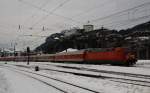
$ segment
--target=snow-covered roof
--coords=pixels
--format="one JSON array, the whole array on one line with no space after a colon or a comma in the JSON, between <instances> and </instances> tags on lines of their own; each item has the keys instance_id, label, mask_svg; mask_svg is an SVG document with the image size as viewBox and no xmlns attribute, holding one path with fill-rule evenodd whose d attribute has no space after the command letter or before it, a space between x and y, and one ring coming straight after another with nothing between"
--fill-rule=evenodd
<instances>
[{"instance_id":1,"label":"snow-covered roof","mask_svg":"<svg viewBox=\"0 0 150 93\"><path fill-rule=\"evenodd\" d=\"M67 52L71 52L78 51L77 49L68 48L67 51ZM66 50L65 50L60 53L66 52Z\"/></svg>"}]
</instances>

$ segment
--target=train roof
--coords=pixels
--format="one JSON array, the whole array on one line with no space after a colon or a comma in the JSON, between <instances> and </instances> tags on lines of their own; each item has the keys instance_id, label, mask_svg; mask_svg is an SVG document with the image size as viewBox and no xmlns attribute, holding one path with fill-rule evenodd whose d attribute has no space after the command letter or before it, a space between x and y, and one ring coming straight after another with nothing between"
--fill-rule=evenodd
<instances>
[{"instance_id":1,"label":"train roof","mask_svg":"<svg viewBox=\"0 0 150 93\"><path fill-rule=\"evenodd\" d=\"M83 54L84 52L84 50L79 50L79 51L67 52L56 53L56 55L62 55L63 53L63 55L76 54Z\"/></svg>"}]
</instances>

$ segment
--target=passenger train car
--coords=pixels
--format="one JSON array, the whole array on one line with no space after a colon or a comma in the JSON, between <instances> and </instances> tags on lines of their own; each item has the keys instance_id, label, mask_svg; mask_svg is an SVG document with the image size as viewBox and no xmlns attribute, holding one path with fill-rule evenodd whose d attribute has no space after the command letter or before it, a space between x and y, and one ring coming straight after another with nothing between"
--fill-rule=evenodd
<instances>
[{"instance_id":1,"label":"passenger train car","mask_svg":"<svg viewBox=\"0 0 150 93\"><path fill-rule=\"evenodd\" d=\"M135 53L127 48L117 47L119 48L112 48L98 49L100 48L92 49L88 49L72 52L67 52L52 54L37 55L33 55L29 57L29 60L35 62L63 62L80 63L97 64L104 64L119 65L130 66L135 64L137 60ZM15 57L0 57L0 61L27 61L28 59L28 57L26 56L17 56Z\"/></svg>"}]
</instances>

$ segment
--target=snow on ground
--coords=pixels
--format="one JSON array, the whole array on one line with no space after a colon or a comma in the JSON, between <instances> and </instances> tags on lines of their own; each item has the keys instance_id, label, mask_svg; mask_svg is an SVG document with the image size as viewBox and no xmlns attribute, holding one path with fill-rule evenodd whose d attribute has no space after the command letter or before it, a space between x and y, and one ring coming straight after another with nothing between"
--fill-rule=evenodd
<instances>
[{"instance_id":1,"label":"snow on ground","mask_svg":"<svg viewBox=\"0 0 150 93\"><path fill-rule=\"evenodd\" d=\"M113 77L119 78L117 77L121 78L132 79L136 80L140 80L149 81L149 79L145 79L136 77L130 77L123 75L118 75L111 73L113 74L109 73L101 73L97 72L87 71L86 69L84 70L71 69L58 67L53 64L54 65L40 65L42 64L39 65L40 69L44 70L45 69L49 69L62 71L69 72L73 72L77 73L88 74L100 76ZM33 69L34 69L35 65L38 65L34 63L32 63L31 65L30 63L30 68ZM21 64L21 65L26 67L26 64ZM120 69L122 68L117 66L116 66L117 69L121 68ZM66 63L65 65L67 65ZM116 72L118 72L117 70Z\"/></svg>"},{"instance_id":2,"label":"snow on ground","mask_svg":"<svg viewBox=\"0 0 150 93\"><path fill-rule=\"evenodd\" d=\"M61 93L55 89L48 86L42 84L42 83L35 80L31 78L29 78L21 74L17 73L13 71L2 68L0 68L0 71L3 72L3 75L0 74L1 75L0 80L0 86L1 84L0 89L3 91L1 92L0 90L0 93ZM11 91L8 90L9 86L11 89Z\"/></svg>"},{"instance_id":3,"label":"snow on ground","mask_svg":"<svg viewBox=\"0 0 150 93\"><path fill-rule=\"evenodd\" d=\"M44 63L40 63L43 64L50 64L54 65L69 66L76 67L85 68L96 69L101 70L112 71L121 72L132 73L137 74L150 75L150 60L140 60L136 63L138 64L132 67L128 67L118 66L104 65L93 65L79 64L74 64L60 63L49 63L51 62Z\"/></svg>"},{"instance_id":4,"label":"snow on ground","mask_svg":"<svg viewBox=\"0 0 150 93\"><path fill-rule=\"evenodd\" d=\"M41 74L55 78L65 81L69 82L95 90L99 91L102 93L150 93L150 88L148 87L139 86L130 84L126 84L115 82L110 81L106 79L97 79L79 76L72 75L70 74L57 72L53 71L42 70L38 72L37 73ZM0 93L59 93L59 91L58 91L53 88L47 86L38 81L20 74L3 68L0 68ZM140 68L139 66L145 67L145 65L150 67L150 61L141 60L137 62L137 66L139 67L122 67L116 66L98 65L88 65L82 64L84 65L78 64L69 64L51 63L47 62L47 64L63 65L67 65L81 67L96 69L104 70L125 72L132 73L136 73L150 75L150 69L144 68ZM13 62L15 63L11 63L5 64L6 65L13 64L26 65L26 63L25 63ZM20 68L22 69L30 71L34 71L33 70L25 68ZM46 63L42 63L38 64L41 67L44 66L41 64L45 64ZM37 64L32 62L30 65L37 65ZM46 66L44 67L53 68L50 66ZM73 92L76 93L80 93L78 92ZM4 63L0 63L2 64L4 65ZM82 93L84 93L83 91ZM86 93L88 93L87 91Z\"/></svg>"},{"instance_id":5,"label":"snow on ground","mask_svg":"<svg viewBox=\"0 0 150 93\"><path fill-rule=\"evenodd\" d=\"M139 60L138 59L137 64L142 63L142 64L149 63L150 65L150 60Z\"/></svg>"},{"instance_id":6,"label":"snow on ground","mask_svg":"<svg viewBox=\"0 0 150 93\"><path fill-rule=\"evenodd\" d=\"M10 85L5 76L1 68L0 69L0 93L12 93L14 92L10 89Z\"/></svg>"},{"instance_id":7,"label":"snow on ground","mask_svg":"<svg viewBox=\"0 0 150 93\"><path fill-rule=\"evenodd\" d=\"M145 68L150 69L150 60L138 60L137 65L136 63L136 67Z\"/></svg>"},{"instance_id":8,"label":"snow on ground","mask_svg":"<svg viewBox=\"0 0 150 93\"><path fill-rule=\"evenodd\" d=\"M141 86L132 85L128 84L124 84L116 82L112 82L106 79L100 79L92 78L84 77L80 76L82 77L66 74L62 73L58 74L55 73L57 72L42 71L45 73L51 74L52 76L52 72L54 77L62 80L71 82L75 84L81 85L86 87L100 91L103 93L149 93L150 89L150 88L146 88Z\"/></svg>"},{"instance_id":9,"label":"snow on ground","mask_svg":"<svg viewBox=\"0 0 150 93\"><path fill-rule=\"evenodd\" d=\"M69 82L82 86L86 87L87 88L93 89L99 91L103 93L148 93L143 91L149 91L149 88L146 88L141 86L131 85L119 83L111 82L107 80L101 79L96 79L84 77L80 77L64 73L60 73L52 71L42 71L38 72L38 73L49 76L55 78ZM72 92L75 93L81 93L79 92ZM24 69L26 68L21 68ZM81 92L84 93L86 92ZM26 70L28 70L27 68ZM87 91L86 93L88 93Z\"/></svg>"}]
</instances>

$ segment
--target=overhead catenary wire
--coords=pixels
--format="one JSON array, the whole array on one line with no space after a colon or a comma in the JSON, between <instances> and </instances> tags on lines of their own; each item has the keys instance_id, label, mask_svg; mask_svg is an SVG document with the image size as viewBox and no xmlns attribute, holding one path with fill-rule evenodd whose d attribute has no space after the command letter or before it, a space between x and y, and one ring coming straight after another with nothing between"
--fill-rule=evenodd
<instances>
[{"instance_id":1,"label":"overhead catenary wire","mask_svg":"<svg viewBox=\"0 0 150 93\"><path fill-rule=\"evenodd\" d=\"M48 28L44 28L46 27L44 26L43 25L44 29L42 29L42 31L32 33L32 35L36 35L42 33L44 31L45 32L46 31L50 31L46 29ZM65 28L62 26L58 27L59 24L57 24L57 28ZM72 26L68 24L70 27ZM52 29L51 28L51 30L52 30Z\"/></svg>"},{"instance_id":2,"label":"overhead catenary wire","mask_svg":"<svg viewBox=\"0 0 150 93\"><path fill-rule=\"evenodd\" d=\"M128 25L134 22L138 21L142 19L143 20L144 19L150 18L150 15L145 15L147 16L144 16L136 18L130 20L126 20L120 25L117 26L121 26L124 25L122 26ZM149 19L149 20L150 20L150 19Z\"/></svg>"},{"instance_id":3,"label":"overhead catenary wire","mask_svg":"<svg viewBox=\"0 0 150 93\"><path fill-rule=\"evenodd\" d=\"M49 36L39 35L21 35L19 36L24 36L35 37L42 37L40 38L44 37L48 37Z\"/></svg>"},{"instance_id":4,"label":"overhead catenary wire","mask_svg":"<svg viewBox=\"0 0 150 93\"><path fill-rule=\"evenodd\" d=\"M132 22L132 21L135 21L135 20L140 19L141 20L143 18L143 19L146 18L150 16L149 14L143 15L143 16L136 17L134 16L136 14L130 16L131 17L124 20L119 20L119 21L111 21L112 22L106 23L106 24L102 24L103 26L111 25L111 24L118 24L119 23L119 24L123 22L125 22L125 21L128 22L128 21L131 21ZM138 14L147 11L147 9L140 11L137 12ZM124 16L125 14L123 15ZM150 9L149 9L150 10ZM133 16L133 17L132 17Z\"/></svg>"},{"instance_id":5,"label":"overhead catenary wire","mask_svg":"<svg viewBox=\"0 0 150 93\"><path fill-rule=\"evenodd\" d=\"M40 32L33 33L29 35L23 35L25 34L19 35L18 36L18 37L22 37L26 36L35 37L40 38L38 37L43 38L44 38L49 36L39 35L38 34L44 31L41 30ZM53 29L43 28L46 30L43 32L50 30L51 30ZM35 38L34 41L37 41ZM35 30L35 29L34 28L34 30Z\"/></svg>"},{"instance_id":6,"label":"overhead catenary wire","mask_svg":"<svg viewBox=\"0 0 150 93\"><path fill-rule=\"evenodd\" d=\"M1 25L0 23L0 28L9 29L7 30L12 29L17 30L15 29L20 30L39 30L43 31L43 25L42 27L38 27L34 28L36 27L33 28L28 26L20 25L21 24L17 25L12 25L8 26L8 24L6 25ZM44 31L49 30L53 30L55 28L48 28L44 26Z\"/></svg>"},{"instance_id":7,"label":"overhead catenary wire","mask_svg":"<svg viewBox=\"0 0 150 93\"><path fill-rule=\"evenodd\" d=\"M42 40L40 39L39 39L35 41L30 42L32 43L31 47L32 46L37 47L37 45L40 45L43 43L41 41L41 44L39 44L39 40ZM33 44L33 43L34 43L35 44Z\"/></svg>"},{"instance_id":8,"label":"overhead catenary wire","mask_svg":"<svg viewBox=\"0 0 150 93\"><path fill-rule=\"evenodd\" d=\"M30 19L33 19L36 15L36 13L34 13L24 21L23 25L27 23ZM39 7L43 8L52 0L47 0Z\"/></svg>"},{"instance_id":9,"label":"overhead catenary wire","mask_svg":"<svg viewBox=\"0 0 150 93\"><path fill-rule=\"evenodd\" d=\"M60 3L57 7L50 11L52 13L53 13L64 5L71 0L65 0L64 2ZM48 18L50 14L48 14L46 15L40 19L35 23L31 26L33 27L46 19L47 19L47 16Z\"/></svg>"},{"instance_id":10,"label":"overhead catenary wire","mask_svg":"<svg viewBox=\"0 0 150 93\"><path fill-rule=\"evenodd\" d=\"M41 8L40 10L43 9ZM119 23L118 21L117 23ZM131 11L131 10L128 10ZM129 12L127 11L127 12ZM133 9L134 10L134 9ZM46 11L47 11L47 10ZM47 12L48 13L48 12ZM120 14L120 13L119 13ZM116 15L117 15L117 14ZM109 18L109 17L108 17ZM91 22L91 21L90 22Z\"/></svg>"},{"instance_id":11,"label":"overhead catenary wire","mask_svg":"<svg viewBox=\"0 0 150 93\"><path fill-rule=\"evenodd\" d=\"M39 44L39 40L42 40L40 39L45 37L38 38L40 37L36 37L35 39L25 42L28 43L28 44L31 48L32 46L35 47L35 45ZM42 42L41 43L42 45Z\"/></svg>"},{"instance_id":12,"label":"overhead catenary wire","mask_svg":"<svg viewBox=\"0 0 150 93\"><path fill-rule=\"evenodd\" d=\"M110 3L110 0L109 0L105 2L99 5L98 5L86 10L85 11L71 17L79 17L91 12L94 10L104 6L109 3Z\"/></svg>"},{"instance_id":13,"label":"overhead catenary wire","mask_svg":"<svg viewBox=\"0 0 150 93\"><path fill-rule=\"evenodd\" d=\"M18 0L18 1L30 6L40 10L44 12L49 14L50 15L58 16L59 17L63 18L67 20L69 20L76 23L82 24L83 22L76 20L72 19L72 18L61 15L58 14L47 10L40 7L29 2L21 0Z\"/></svg>"},{"instance_id":14,"label":"overhead catenary wire","mask_svg":"<svg viewBox=\"0 0 150 93\"><path fill-rule=\"evenodd\" d=\"M116 27L128 25L132 23L140 20L144 20L145 19L150 18L150 13L149 15L143 16L142 16L135 18L123 20L118 21L111 23L105 24L106 27L112 27L116 26ZM110 24L110 25L109 26L109 24ZM114 25L111 25L112 24ZM150 19L149 19L149 20L150 20Z\"/></svg>"},{"instance_id":15,"label":"overhead catenary wire","mask_svg":"<svg viewBox=\"0 0 150 93\"><path fill-rule=\"evenodd\" d=\"M51 9L51 13L53 13L59 9L60 8L64 6L67 2L72 1L70 0L65 0L65 1L61 3L56 7L52 10ZM35 23L31 26L33 27L44 20L48 18L47 17L51 14L47 14L47 15L43 17ZM44 26L43 25L43 27L44 27ZM44 31L44 30L43 29L43 31ZM35 33L34 32L34 34L35 34Z\"/></svg>"},{"instance_id":16,"label":"overhead catenary wire","mask_svg":"<svg viewBox=\"0 0 150 93\"><path fill-rule=\"evenodd\" d=\"M79 21L74 20L71 18L66 17L61 15L56 14L53 12L55 11L59 8L63 6L63 5L69 1L71 0L65 0L63 3L59 4L59 6L53 9L53 11L47 11L47 10L37 6L28 2L22 1L24 0L18 0L21 1L23 3L27 4L33 7L45 12L49 14L46 14L48 15L42 18L44 19L42 19L43 21L46 17L50 15L54 15L60 17L61 17L74 22L79 23ZM35 26L37 24L39 24L37 23L42 21L38 21L39 22L37 22L31 26L32 29L34 25Z\"/></svg>"},{"instance_id":17,"label":"overhead catenary wire","mask_svg":"<svg viewBox=\"0 0 150 93\"><path fill-rule=\"evenodd\" d=\"M93 23L94 22L100 21L114 16L125 12L131 11L137 8L145 6L150 5L150 2L146 2L146 3L141 4L131 8L121 11L117 12L107 16L98 18L91 20L89 21Z\"/></svg>"},{"instance_id":18,"label":"overhead catenary wire","mask_svg":"<svg viewBox=\"0 0 150 93\"><path fill-rule=\"evenodd\" d=\"M66 0L60 4L55 8L50 12L54 12L61 7L66 3L70 1L71 0ZM37 24L43 20L45 20L49 15L50 14L47 15L41 19L42 20L36 21L38 22L33 25L33 26ZM41 10L43 6L41 6L40 8ZM33 28L32 26L31 28ZM21 0L21 1L22 1L23 0ZM44 26L43 25L43 27L44 27Z\"/></svg>"}]
</instances>

